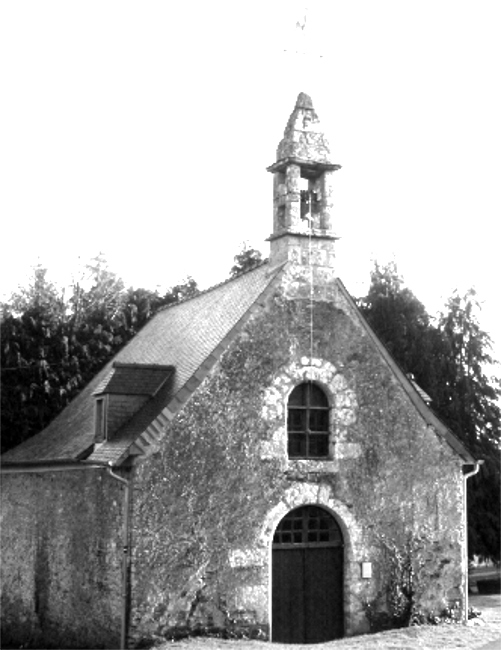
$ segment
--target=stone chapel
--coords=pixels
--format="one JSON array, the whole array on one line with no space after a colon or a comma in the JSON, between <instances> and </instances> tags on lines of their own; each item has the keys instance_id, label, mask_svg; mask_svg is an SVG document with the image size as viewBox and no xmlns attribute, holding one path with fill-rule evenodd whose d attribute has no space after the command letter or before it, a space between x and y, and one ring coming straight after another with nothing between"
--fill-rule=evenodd
<instances>
[{"instance_id":1,"label":"stone chapel","mask_svg":"<svg viewBox=\"0 0 501 650\"><path fill-rule=\"evenodd\" d=\"M368 632L410 607L427 614L449 606L464 617L467 595L465 476L476 460L433 412L423 391L406 376L368 325L336 273L335 185L341 179L310 97L300 93L269 171L274 179L269 259L255 268L180 303L160 310L45 430L2 456L2 640L27 647L101 648L136 647L197 633L309 644Z\"/></svg>"}]
</instances>

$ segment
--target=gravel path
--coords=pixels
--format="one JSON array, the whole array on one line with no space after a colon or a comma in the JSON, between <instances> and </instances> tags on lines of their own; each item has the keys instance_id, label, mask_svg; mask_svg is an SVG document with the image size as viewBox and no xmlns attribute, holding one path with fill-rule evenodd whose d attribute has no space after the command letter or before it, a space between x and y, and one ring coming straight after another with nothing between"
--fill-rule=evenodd
<instances>
[{"instance_id":1,"label":"gravel path","mask_svg":"<svg viewBox=\"0 0 501 650\"><path fill-rule=\"evenodd\" d=\"M407 628L368 635L346 638L322 644L304 645L271 644L266 642L252 641L227 641L219 639L197 638L176 642L169 642L156 647L156 650L217 650L282 650L404 650L501 650L501 595L476 595L470 597L470 606L482 612L482 616L469 622L468 626L455 625L424 626Z\"/></svg>"}]
</instances>

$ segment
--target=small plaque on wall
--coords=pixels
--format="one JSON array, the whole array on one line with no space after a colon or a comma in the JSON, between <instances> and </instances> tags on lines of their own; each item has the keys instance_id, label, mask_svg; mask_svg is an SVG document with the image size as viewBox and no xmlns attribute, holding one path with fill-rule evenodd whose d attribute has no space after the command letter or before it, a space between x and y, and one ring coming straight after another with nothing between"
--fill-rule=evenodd
<instances>
[{"instance_id":1,"label":"small plaque on wall","mask_svg":"<svg viewBox=\"0 0 501 650\"><path fill-rule=\"evenodd\" d=\"M362 562L361 565L361 577L364 579L368 579L372 578L372 563L370 562Z\"/></svg>"}]
</instances>

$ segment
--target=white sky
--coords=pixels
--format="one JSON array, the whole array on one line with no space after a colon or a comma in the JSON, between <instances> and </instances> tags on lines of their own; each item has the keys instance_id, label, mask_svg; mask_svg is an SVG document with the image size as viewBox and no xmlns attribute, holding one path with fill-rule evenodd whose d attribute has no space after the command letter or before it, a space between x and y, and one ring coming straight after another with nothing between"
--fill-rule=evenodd
<instances>
[{"instance_id":1,"label":"white sky","mask_svg":"<svg viewBox=\"0 0 501 650\"><path fill-rule=\"evenodd\" d=\"M365 293L374 256L383 262L394 256L407 284L433 314L452 291L475 285L485 303L481 325L500 343L499 270L501 147L501 5L498 0L329 0L308 2L306 41L301 43L295 25L306 3L275 0L257 2L64 0L60 2L5 0L0 5L1 252L0 287L2 298L25 281L34 263L45 263L52 279L65 284L79 266L101 251L127 285L163 290L191 274L203 288L226 278L242 240L268 254L266 240L272 228L272 176L264 169L275 161L275 151L299 91L309 92L330 141L334 162L339 163L334 221L339 235L339 274L354 297Z\"/></svg>"}]
</instances>

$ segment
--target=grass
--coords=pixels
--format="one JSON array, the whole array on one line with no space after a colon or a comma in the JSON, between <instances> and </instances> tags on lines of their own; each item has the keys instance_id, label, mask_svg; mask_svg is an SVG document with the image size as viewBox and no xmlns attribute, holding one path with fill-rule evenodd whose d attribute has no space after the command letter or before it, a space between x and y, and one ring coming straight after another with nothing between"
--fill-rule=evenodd
<instances>
[{"instance_id":1,"label":"grass","mask_svg":"<svg viewBox=\"0 0 501 650\"><path fill-rule=\"evenodd\" d=\"M448 625L410 627L368 635L346 638L321 644L309 645L294 645L242 640L238 641L199 637L176 642L168 642L156 647L156 650L169 650L173 649L190 650L270 650L313 650L321 648L327 650L434 650L479 649L486 644L501 639L501 594L471 596L469 605L482 612L482 617L471 620L468 626L458 624Z\"/></svg>"}]
</instances>

